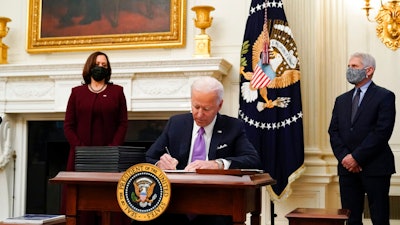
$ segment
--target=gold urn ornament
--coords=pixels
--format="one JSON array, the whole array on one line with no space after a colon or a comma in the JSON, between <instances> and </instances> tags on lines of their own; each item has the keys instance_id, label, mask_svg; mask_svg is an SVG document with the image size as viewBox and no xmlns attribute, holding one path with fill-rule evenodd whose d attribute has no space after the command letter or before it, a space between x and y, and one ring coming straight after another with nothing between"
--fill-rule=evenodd
<instances>
[{"instance_id":1,"label":"gold urn ornament","mask_svg":"<svg viewBox=\"0 0 400 225\"><path fill-rule=\"evenodd\" d=\"M209 57L210 57L211 47L210 49L210 44L211 40L208 34L206 34L205 30L211 26L213 19L214 18L209 15L211 11L215 10L215 8L211 6L202 5L200 6L196 6L192 7L192 12L193 10L196 14L196 18L192 19L194 20L195 27L199 28L201 30L200 34L196 35L195 38L195 52L194 57L200 58Z\"/></svg>"},{"instance_id":2,"label":"gold urn ornament","mask_svg":"<svg viewBox=\"0 0 400 225\"><path fill-rule=\"evenodd\" d=\"M7 54L8 46L2 43L2 39L7 35L9 29L6 24L12 20L6 17L0 17L0 54L0 64L6 64L7 62Z\"/></svg>"}]
</instances>

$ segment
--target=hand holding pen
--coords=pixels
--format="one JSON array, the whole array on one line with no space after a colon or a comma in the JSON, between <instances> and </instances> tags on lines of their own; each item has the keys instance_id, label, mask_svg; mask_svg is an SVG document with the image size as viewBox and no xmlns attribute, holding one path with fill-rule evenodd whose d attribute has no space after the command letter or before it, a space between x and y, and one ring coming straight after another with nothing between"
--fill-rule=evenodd
<instances>
[{"instance_id":1,"label":"hand holding pen","mask_svg":"<svg viewBox=\"0 0 400 225\"><path fill-rule=\"evenodd\" d=\"M164 149L166 153L165 153L161 156L159 161L158 161L156 165L162 169L165 170L176 170L176 167L178 164L179 163L178 160L172 157L170 152L168 148L169 147L165 147Z\"/></svg>"}]
</instances>

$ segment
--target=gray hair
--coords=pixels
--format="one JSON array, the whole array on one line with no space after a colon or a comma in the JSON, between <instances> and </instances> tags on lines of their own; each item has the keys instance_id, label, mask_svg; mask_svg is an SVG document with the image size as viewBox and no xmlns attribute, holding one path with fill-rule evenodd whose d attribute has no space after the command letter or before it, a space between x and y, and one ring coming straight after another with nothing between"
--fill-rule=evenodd
<instances>
[{"instance_id":1,"label":"gray hair","mask_svg":"<svg viewBox=\"0 0 400 225\"><path fill-rule=\"evenodd\" d=\"M351 58L360 58L364 67L372 67L375 71L376 65L375 58L371 55L367 53L363 53L357 52L351 55Z\"/></svg>"},{"instance_id":2,"label":"gray hair","mask_svg":"<svg viewBox=\"0 0 400 225\"><path fill-rule=\"evenodd\" d=\"M222 83L215 78L213 77L208 76L204 76L197 79L192 83L191 87L191 91L195 90L196 91L208 93L212 92L216 92L218 98L217 100L219 104L222 101L223 97L224 91Z\"/></svg>"}]
</instances>

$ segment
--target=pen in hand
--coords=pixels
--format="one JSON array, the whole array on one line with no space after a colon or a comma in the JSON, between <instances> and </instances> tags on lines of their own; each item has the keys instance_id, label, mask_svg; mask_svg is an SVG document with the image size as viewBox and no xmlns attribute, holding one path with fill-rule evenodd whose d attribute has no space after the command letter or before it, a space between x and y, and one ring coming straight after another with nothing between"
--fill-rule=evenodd
<instances>
[{"instance_id":1,"label":"pen in hand","mask_svg":"<svg viewBox=\"0 0 400 225\"><path fill-rule=\"evenodd\" d=\"M171 155L167 146L165 146L165 151L166 149L167 154Z\"/></svg>"},{"instance_id":2,"label":"pen in hand","mask_svg":"<svg viewBox=\"0 0 400 225\"><path fill-rule=\"evenodd\" d=\"M164 148L166 152L169 156L170 157L167 157L168 163L167 161L166 163L170 165L167 166L169 167L168 169L176 170L176 166L178 165L178 160L172 157L169 150L167 146L164 147L166 148ZM170 159L168 159L168 158L172 158Z\"/></svg>"}]
</instances>

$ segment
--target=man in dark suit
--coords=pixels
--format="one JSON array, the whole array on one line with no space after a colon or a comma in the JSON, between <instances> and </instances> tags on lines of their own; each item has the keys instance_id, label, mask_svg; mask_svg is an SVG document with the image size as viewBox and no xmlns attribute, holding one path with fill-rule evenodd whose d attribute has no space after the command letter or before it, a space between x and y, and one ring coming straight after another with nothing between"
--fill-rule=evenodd
<instances>
[{"instance_id":1,"label":"man in dark suit","mask_svg":"<svg viewBox=\"0 0 400 225\"><path fill-rule=\"evenodd\" d=\"M395 172L394 156L388 143L394 127L395 119L395 96L393 92L378 86L371 80L375 70L375 60L371 55L363 53L355 53L350 58L346 75L349 82L355 85L355 88L337 97L334 106L329 131L330 141L333 152L338 161L338 172L342 207L351 210L348 225L361 225L365 193L367 196L373 225L389 225L389 192L391 175ZM354 102L354 109L352 109L353 99L360 99Z\"/></svg>"},{"instance_id":2,"label":"man in dark suit","mask_svg":"<svg viewBox=\"0 0 400 225\"><path fill-rule=\"evenodd\" d=\"M257 169L261 168L261 164L259 156L256 150L249 141L246 135L243 122L239 119L219 114L221 108L223 103L223 86L217 79L210 77L203 77L193 82L191 89L191 113L172 116L169 120L161 135L149 149L146 154L146 161L155 164L162 169L175 170L173 169L192 171L199 169L217 169L240 168L253 168ZM196 216L189 224L216 224L220 225L227 224L232 224L232 219L225 216ZM196 150L195 144L198 133L202 128L206 132L202 135L205 145L204 149L205 153L202 159L193 160Z\"/></svg>"}]
</instances>

